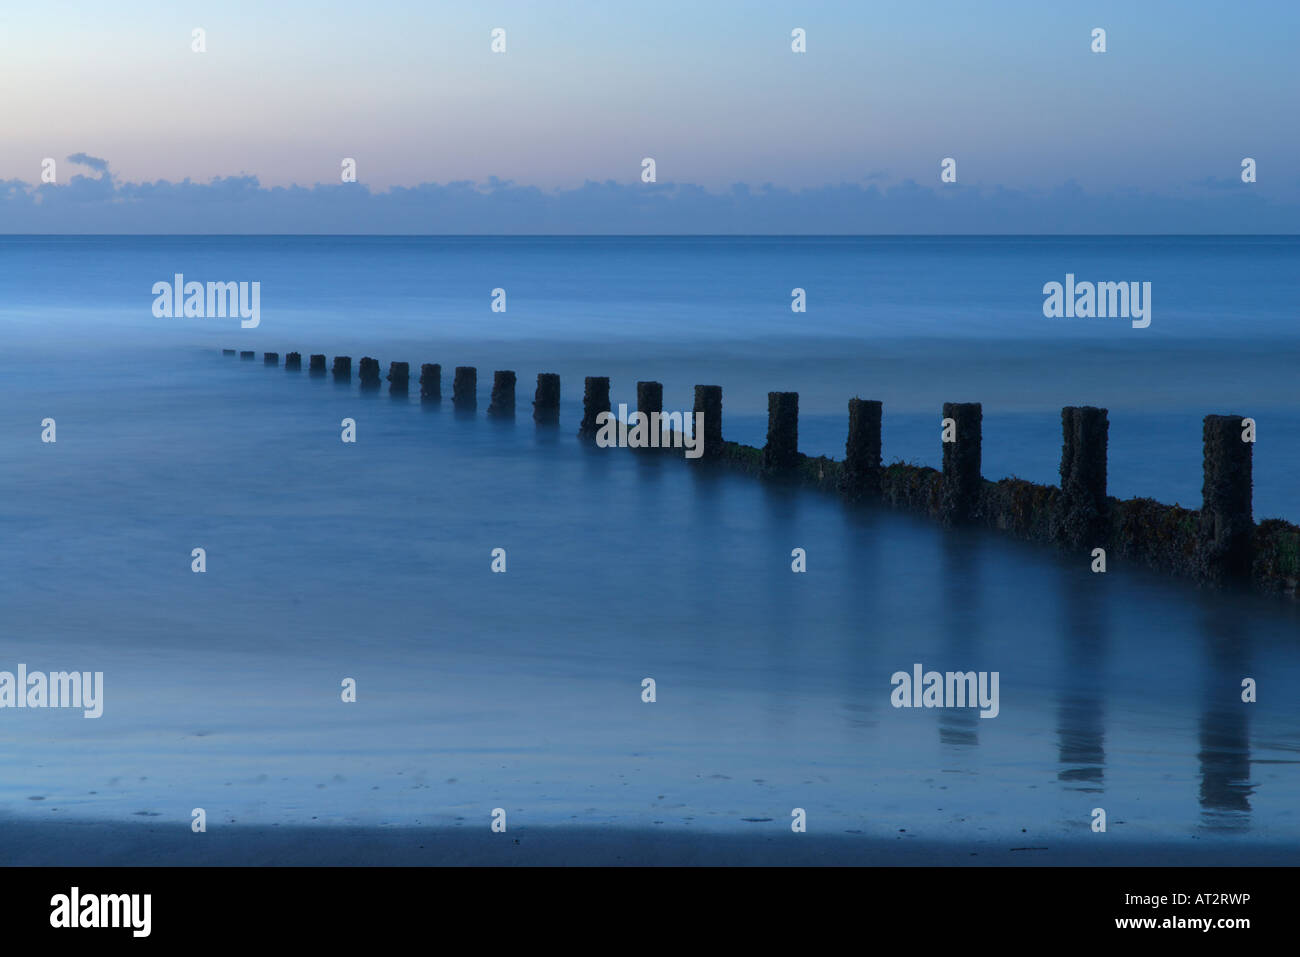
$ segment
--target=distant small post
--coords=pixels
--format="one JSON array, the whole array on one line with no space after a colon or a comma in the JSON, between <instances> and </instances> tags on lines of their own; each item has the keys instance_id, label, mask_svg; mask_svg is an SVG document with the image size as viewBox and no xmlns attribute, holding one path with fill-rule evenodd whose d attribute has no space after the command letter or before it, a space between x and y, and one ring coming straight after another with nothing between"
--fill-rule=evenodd
<instances>
[{"instance_id":1,"label":"distant small post","mask_svg":"<svg viewBox=\"0 0 1300 957\"><path fill-rule=\"evenodd\" d=\"M285 358L285 367L286 371L300 371L302 367L302 358L300 353L296 352L289 352Z\"/></svg>"},{"instance_id":2,"label":"distant small post","mask_svg":"<svg viewBox=\"0 0 1300 957\"><path fill-rule=\"evenodd\" d=\"M1238 415L1208 415L1203 421L1203 502L1200 514L1199 542L1200 562L1204 576L1215 582L1225 582L1249 577L1253 556L1253 443L1244 440L1243 417Z\"/></svg>"},{"instance_id":3,"label":"distant small post","mask_svg":"<svg viewBox=\"0 0 1300 957\"><path fill-rule=\"evenodd\" d=\"M421 365L420 385L421 389L421 400L425 402L441 402L441 364L426 364Z\"/></svg>"},{"instance_id":4,"label":"distant small post","mask_svg":"<svg viewBox=\"0 0 1300 957\"><path fill-rule=\"evenodd\" d=\"M584 438L594 438L600 427L597 420L602 412L611 412L610 397L610 381L608 377L585 377L584 392L584 412L578 435Z\"/></svg>"},{"instance_id":5,"label":"distant small post","mask_svg":"<svg viewBox=\"0 0 1300 957\"><path fill-rule=\"evenodd\" d=\"M278 353L270 352L266 352L264 355L264 365L271 365L278 366L279 362L279 357Z\"/></svg>"},{"instance_id":6,"label":"distant small post","mask_svg":"<svg viewBox=\"0 0 1300 957\"><path fill-rule=\"evenodd\" d=\"M361 358L359 369L359 380L361 388L365 390L378 389L380 385L380 367L377 359L368 356Z\"/></svg>"},{"instance_id":7,"label":"distant small post","mask_svg":"<svg viewBox=\"0 0 1300 957\"><path fill-rule=\"evenodd\" d=\"M336 356L333 360L332 372L335 380L342 381L349 381L351 376L351 356Z\"/></svg>"},{"instance_id":8,"label":"distant small post","mask_svg":"<svg viewBox=\"0 0 1300 957\"><path fill-rule=\"evenodd\" d=\"M326 356L323 354L311 354L309 364L309 374L314 375L324 375L326 372Z\"/></svg>"},{"instance_id":9,"label":"distant small post","mask_svg":"<svg viewBox=\"0 0 1300 957\"><path fill-rule=\"evenodd\" d=\"M945 403L943 407L942 480L940 509L942 521L949 526L970 521L977 512L981 483L982 409L981 403Z\"/></svg>"},{"instance_id":10,"label":"distant small post","mask_svg":"<svg viewBox=\"0 0 1300 957\"><path fill-rule=\"evenodd\" d=\"M494 417L507 418L513 418L515 413L516 372L509 370L499 370L494 372L494 379L490 402L487 414Z\"/></svg>"},{"instance_id":11,"label":"distant small post","mask_svg":"<svg viewBox=\"0 0 1300 957\"><path fill-rule=\"evenodd\" d=\"M391 394L406 394L409 390L410 367L408 362L399 362L391 361L387 380L390 384L389 390Z\"/></svg>"},{"instance_id":12,"label":"distant small post","mask_svg":"<svg viewBox=\"0 0 1300 957\"><path fill-rule=\"evenodd\" d=\"M560 375L553 373L538 373L535 393L533 418L537 423L552 424L558 423L560 407Z\"/></svg>"},{"instance_id":13,"label":"distant small post","mask_svg":"<svg viewBox=\"0 0 1300 957\"><path fill-rule=\"evenodd\" d=\"M249 350L244 350L240 352L240 357L241 361L252 361L255 357L255 351Z\"/></svg>"},{"instance_id":14,"label":"distant small post","mask_svg":"<svg viewBox=\"0 0 1300 957\"><path fill-rule=\"evenodd\" d=\"M467 410L476 408L477 402L477 372L476 367L455 367L453 383L453 403L457 408Z\"/></svg>"},{"instance_id":15,"label":"distant small post","mask_svg":"<svg viewBox=\"0 0 1300 957\"><path fill-rule=\"evenodd\" d=\"M234 356L237 354L235 349L222 349L223 356Z\"/></svg>"},{"instance_id":16,"label":"distant small post","mask_svg":"<svg viewBox=\"0 0 1300 957\"><path fill-rule=\"evenodd\" d=\"M768 397L769 420L766 445L763 450L762 464L764 471L771 472L787 471L794 468L798 461L798 392L769 392Z\"/></svg>"}]
</instances>

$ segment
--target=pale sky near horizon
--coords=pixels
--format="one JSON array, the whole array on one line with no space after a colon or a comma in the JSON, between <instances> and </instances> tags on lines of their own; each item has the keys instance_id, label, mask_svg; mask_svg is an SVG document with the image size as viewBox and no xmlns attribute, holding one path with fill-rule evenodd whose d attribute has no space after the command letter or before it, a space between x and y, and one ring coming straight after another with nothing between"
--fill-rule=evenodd
<instances>
[{"instance_id":1,"label":"pale sky near horizon","mask_svg":"<svg viewBox=\"0 0 1300 957\"><path fill-rule=\"evenodd\" d=\"M955 156L962 184L1013 189L1050 188L1069 181L1102 193L1175 190L1190 183L1237 179L1242 156L1258 159L1260 196L1295 202L1300 138L1294 119L1300 84L1292 47L1300 22L1300 3L1126 2L765 2L401 2L127 0L108 4L53 2L0 5L0 178L38 182L42 157L60 161L60 183L85 170L64 162L79 151L107 159L117 181L194 180L248 173L265 185L338 183L340 158L356 157L361 181L373 188L498 177L544 188L572 187L589 180L637 183L642 156L655 156L659 180L723 189L736 182L798 188L828 184L914 181L937 186L940 159ZM791 53L790 30L806 28L808 53ZM1091 29L1106 28L1108 53L1090 52ZM493 27L507 29L507 53L489 52ZM191 53L191 29L206 29L207 53Z\"/></svg>"}]
</instances>

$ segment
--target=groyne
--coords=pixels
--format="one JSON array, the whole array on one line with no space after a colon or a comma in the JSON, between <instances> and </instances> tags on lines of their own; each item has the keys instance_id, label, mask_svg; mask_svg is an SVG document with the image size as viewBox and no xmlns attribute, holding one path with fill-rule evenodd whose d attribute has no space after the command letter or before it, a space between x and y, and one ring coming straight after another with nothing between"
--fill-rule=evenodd
<instances>
[{"instance_id":1,"label":"groyne","mask_svg":"<svg viewBox=\"0 0 1300 957\"><path fill-rule=\"evenodd\" d=\"M883 460L883 402L858 398L848 400L845 458L806 455L798 450L798 392L769 392L767 437L762 448L726 441L722 432L722 387L697 384L692 411L702 414L702 455L687 464L729 468L764 479L808 486L859 503L872 503L922 513L948 526L982 526L1019 538L1078 552L1082 561L1095 562L1100 548L1106 560L1133 562L1213 587L1243 587L1264 593L1300 599L1300 526L1280 519L1254 520L1252 510L1253 421L1236 413L1204 416L1202 508L1194 510L1145 498L1118 499L1107 492L1108 410L1089 406L1063 407L1060 485L1043 485L1016 478L988 479L981 474L982 404L944 403L940 420L941 469ZM586 377L579 437L589 441L597 434L601 413L611 413L609 377ZM540 426L559 424L560 377L553 373L538 374L533 417ZM495 372L489 416L513 417L516 376L514 371ZM453 402L462 412L477 409L477 368L455 367ZM655 413L663 411L663 387L659 382L637 382L638 412ZM423 402L441 399L441 365L423 364L420 381ZM393 362L388 376L393 392L406 392L410 364ZM362 388L378 388L378 360L362 359ZM335 380L351 381L351 358L342 355L332 361ZM326 356L312 354L310 371L324 375ZM300 353L290 352L285 369L301 368ZM266 353L266 365L278 362L277 353Z\"/></svg>"}]
</instances>

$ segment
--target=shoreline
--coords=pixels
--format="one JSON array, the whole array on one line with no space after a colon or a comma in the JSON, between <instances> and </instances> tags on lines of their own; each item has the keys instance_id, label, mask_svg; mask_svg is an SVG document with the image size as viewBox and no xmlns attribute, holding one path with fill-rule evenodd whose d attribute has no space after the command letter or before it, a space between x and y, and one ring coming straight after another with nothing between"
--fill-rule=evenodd
<instances>
[{"instance_id":1,"label":"shoreline","mask_svg":"<svg viewBox=\"0 0 1300 957\"><path fill-rule=\"evenodd\" d=\"M477 827L271 826L223 826L196 835L183 823L165 825L108 821L30 821L8 817L0 820L0 863L9 866L108 867L133 866L907 866L1300 866L1300 846L1285 847L1217 838L1194 838L1179 842L1135 842L1103 834L1071 839L1011 838L976 841L935 841L900 834L895 837L777 833L695 832L607 827L518 827L499 835L483 824Z\"/></svg>"}]
</instances>

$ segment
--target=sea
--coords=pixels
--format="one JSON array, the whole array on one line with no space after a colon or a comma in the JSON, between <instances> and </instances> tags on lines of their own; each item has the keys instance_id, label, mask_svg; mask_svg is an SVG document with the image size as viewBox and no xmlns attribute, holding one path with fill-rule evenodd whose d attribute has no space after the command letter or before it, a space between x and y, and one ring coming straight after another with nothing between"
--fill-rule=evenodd
<instances>
[{"instance_id":1,"label":"sea","mask_svg":"<svg viewBox=\"0 0 1300 957\"><path fill-rule=\"evenodd\" d=\"M188 830L196 807L214 828L262 825L488 828L498 807L516 825L788 834L796 807L815 833L1033 845L1066 839L1214 843L1226 862L1248 863L1253 846L1300 848L1300 611L1287 599L1207 591L1113 557L1102 575L1081 555L705 467L579 441L583 376L610 376L612 401L634 407L638 379L663 382L665 410L691 410L694 384L721 385L725 438L761 446L769 391L798 391L800 451L842 458L850 397L884 402L884 460L939 465L942 402L983 403L983 475L1057 482L1063 404L1110 410L1109 493L1200 507L1202 417L1218 412L1255 418L1254 517L1300 521L1300 237L149 237L0 235L0 670L103 672L103 716L86 719L79 709L0 708L0 820L142 821ZM1151 282L1149 327L1121 318L1045 318L1043 286L1075 281ZM1000 709L893 707L891 676L914 669L998 673ZM259 282L259 320L155 316L155 283ZM361 356L412 363L411 393L360 392L355 373ZM538 372L561 374L561 424L537 427L529 403ZM503 421L485 416L494 370L518 373L518 415ZM478 410L456 412L449 395L455 366L478 367ZM310 353L353 356L350 382L307 374ZM419 364L441 363L443 402L420 402ZM303 354L301 373L282 367L287 351ZM250 363L221 350L256 350Z\"/></svg>"}]
</instances>

